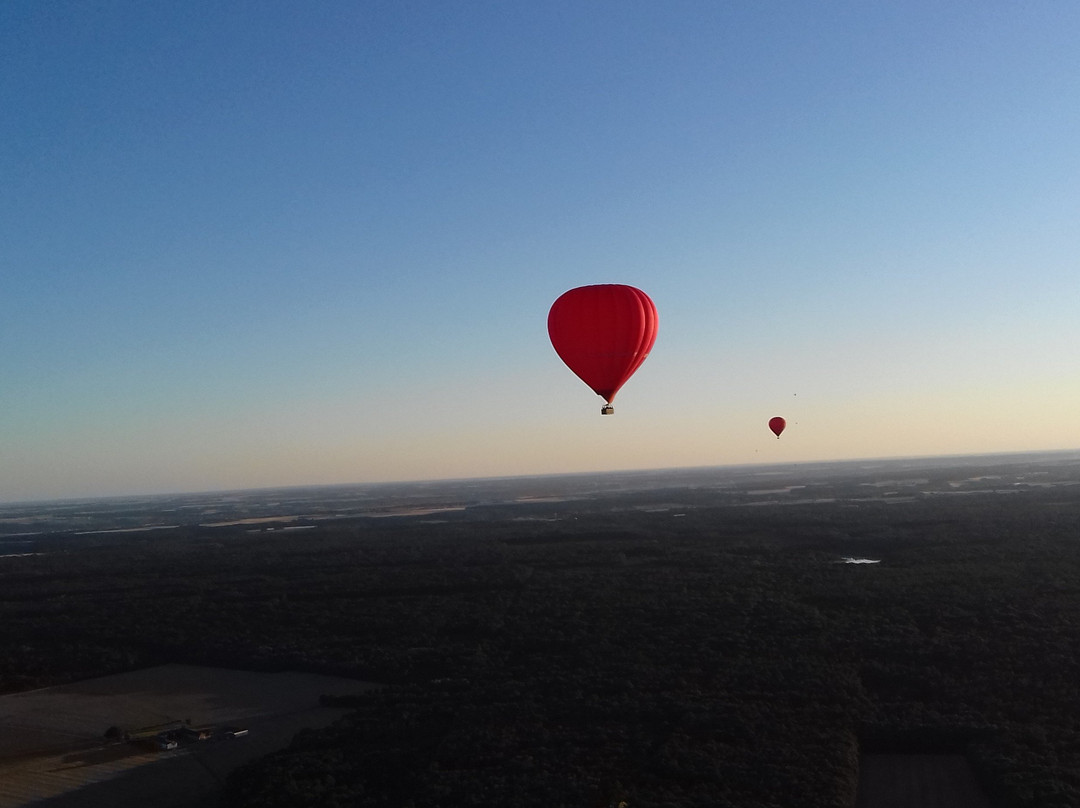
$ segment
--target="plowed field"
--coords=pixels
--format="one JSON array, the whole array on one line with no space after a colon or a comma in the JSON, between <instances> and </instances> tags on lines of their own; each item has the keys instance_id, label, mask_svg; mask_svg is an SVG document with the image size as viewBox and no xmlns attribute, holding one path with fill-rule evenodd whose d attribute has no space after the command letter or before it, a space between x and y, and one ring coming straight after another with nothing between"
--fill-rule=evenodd
<instances>
[{"instance_id":1,"label":"plowed field","mask_svg":"<svg viewBox=\"0 0 1080 808\"><path fill-rule=\"evenodd\" d=\"M326 726L346 711L318 706L320 694L348 695L376 686L368 683L328 676L292 673L259 673L178 665L169 665L0 697L0 808L20 808L48 799L48 807L136 805L139 800L162 808L211 804L229 771L243 763L285 746L300 728ZM203 741L165 752L152 752L131 743L105 743L104 731L114 725L128 732L187 720L194 726L240 725L251 730L245 737Z\"/></svg>"}]
</instances>

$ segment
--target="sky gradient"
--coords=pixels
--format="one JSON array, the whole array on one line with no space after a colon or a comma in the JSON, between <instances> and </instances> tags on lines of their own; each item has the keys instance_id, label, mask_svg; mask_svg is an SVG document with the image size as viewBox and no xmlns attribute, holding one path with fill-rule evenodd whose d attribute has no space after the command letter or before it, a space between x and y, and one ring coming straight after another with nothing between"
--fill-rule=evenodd
<instances>
[{"instance_id":1,"label":"sky gradient","mask_svg":"<svg viewBox=\"0 0 1080 808\"><path fill-rule=\"evenodd\" d=\"M0 501L356 482L1080 448L1080 67L1080 5L1061 2L593 2L203 2L7 0L0 16ZM660 313L654 352L617 396L615 417L599 416L600 400L558 360L545 333L548 307L566 289L592 283L629 283L649 293ZM766 427L773 414L789 421L779 442Z\"/></svg>"}]
</instances>

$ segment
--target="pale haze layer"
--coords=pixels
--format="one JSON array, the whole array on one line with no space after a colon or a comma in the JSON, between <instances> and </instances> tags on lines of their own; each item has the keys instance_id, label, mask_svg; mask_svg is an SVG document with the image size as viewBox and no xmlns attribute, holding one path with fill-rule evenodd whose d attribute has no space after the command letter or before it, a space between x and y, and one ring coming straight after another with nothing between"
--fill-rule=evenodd
<instances>
[{"instance_id":1,"label":"pale haze layer","mask_svg":"<svg viewBox=\"0 0 1080 808\"><path fill-rule=\"evenodd\" d=\"M1080 72L1076 68L1080 4L987 2L478 2L144 2L70 3L8 0L0 11L0 501L335 483L1080 448L1080 259ZM546 336L547 308L566 289L592 283L627 283L648 292L660 312L654 352L617 396L615 416L599 416L600 400L559 361ZM789 424L778 441L766 425L777 414Z\"/></svg>"}]
</instances>

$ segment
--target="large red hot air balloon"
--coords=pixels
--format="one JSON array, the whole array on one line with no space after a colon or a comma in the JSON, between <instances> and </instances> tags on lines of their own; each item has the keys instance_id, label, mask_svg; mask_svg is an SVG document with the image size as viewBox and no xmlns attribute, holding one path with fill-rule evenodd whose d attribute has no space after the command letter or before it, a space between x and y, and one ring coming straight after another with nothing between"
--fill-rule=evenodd
<instances>
[{"instance_id":1,"label":"large red hot air balloon","mask_svg":"<svg viewBox=\"0 0 1080 808\"><path fill-rule=\"evenodd\" d=\"M786 422L784 418L778 416L770 419L768 425L771 431L775 434L778 440L786 426Z\"/></svg>"},{"instance_id":2,"label":"large red hot air balloon","mask_svg":"<svg viewBox=\"0 0 1080 808\"><path fill-rule=\"evenodd\" d=\"M602 414L614 414L612 403L617 392L648 356L656 338L658 321L655 305L645 293L631 286L616 284L602 284L574 288L561 295L553 304L548 314L548 332L555 351L571 370L608 403L600 409Z\"/></svg>"}]
</instances>

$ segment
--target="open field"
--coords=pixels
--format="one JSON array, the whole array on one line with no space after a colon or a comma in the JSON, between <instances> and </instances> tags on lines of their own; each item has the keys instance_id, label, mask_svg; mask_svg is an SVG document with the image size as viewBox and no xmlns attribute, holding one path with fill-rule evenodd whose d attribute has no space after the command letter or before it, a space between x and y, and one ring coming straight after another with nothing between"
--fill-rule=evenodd
<instances>
[{"instance_id":1,"label":"open field","mask_svg":"<svg viewBox=\"0 0 1080 808\"><path fill-rule=\"evenodd\" d=\"M129 805L145 800L159 806L211 805L225 776L235 767L287 745L294 734L304 727L324 727L343 714L344 710L319 706L319 695L352 695L374 685L344 678L298 673L260 673L181 665L168 665L0 697L0 808L36 805ZM104 743L103 732L114 725L128 732L189 719L192 725L238 725L251 729L246 737L197 743L167 752L150 752L130 743Z\"/></svg>"},{"instance_id":2,"label":"open field","mask_svg":"<svg viewBox=\"0 0 1080 808\"><path fill-rule=\"evenodd\" d=\"M868 754L861 756L856 808L990 808L990 803L979 786L966 758L957 754Z\"/></svg>"}]
</instances>

